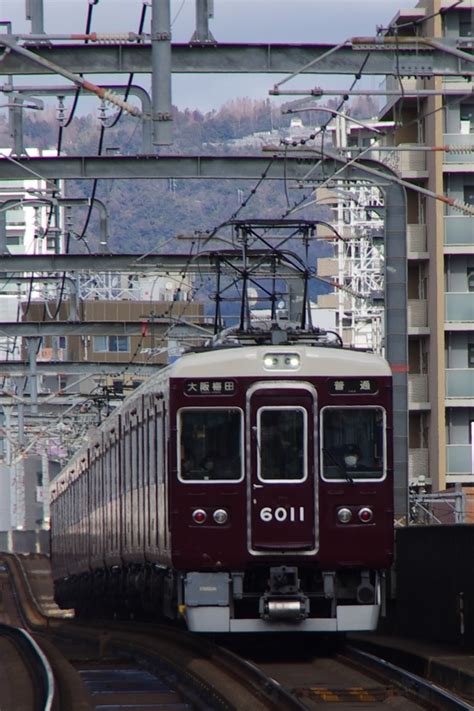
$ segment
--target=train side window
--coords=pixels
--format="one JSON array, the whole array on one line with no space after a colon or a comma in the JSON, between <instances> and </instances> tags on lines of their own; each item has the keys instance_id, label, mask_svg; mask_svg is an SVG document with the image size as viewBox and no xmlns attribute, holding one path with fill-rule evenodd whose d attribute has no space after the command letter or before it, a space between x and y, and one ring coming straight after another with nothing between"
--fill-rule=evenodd
<instances>
[{"instance_id":1,"label":"train side window","mask_svg":"<svg viewBox=\"0 0 474 711\"><path fill-rule=\"evenodd\" d=\"M385 411L380 407L325 407L321 413L321 451L322 473L323 479L333 480L380 479L385 476Z\"/></svg>"},{"instance_id":2,"label":"train side window","mask_svg":"<svg viewBox=\"0 0 474 711\"><path fill-rule=\"evenodd\" d=\"M239 480L243 477L242 464L242 410L225 408L201 409L191 409L181 410L179 417L178 455L179 465L178 475L181 480L210 481L220 481Z\"/></svg>"},{"instance_id":3,"label":"train side window","mask_svg":"<svg viewBox=\"0 0 474 711\"><path fill-rule=\"evenodd\" d=\"M155 435L156 441L156 456L155 454L157 475L156 479L157 484L163 484L165 472L164 445L165 436L163 430L164 425L162 413L158 411L156 415Z\"/></svg>"},{"instance_id":4,"label":"train side window","mask_svg":"<svg viewBox=\"0 0 474 711\"><path fill-rule=\"evenodd\" d=\"M306 467L306 411L302 408L261 408L258 413L258 442L259 462L258 475L260 479L265 481L304 480L307 474Z\"/></svg>"},{"instance_id":5,"label":"train side window","mask_svg":"<svg viewBox=\"0 0 474 711\"><path fill-rule=\"evenodd\" d=\"M131 464L131 434L130 430L126 430L123 436L124 458L123 456L124 464L124 469L123 467L125 484L124 489L127 492L132 489Z\"/></svg>"}]
</instances>

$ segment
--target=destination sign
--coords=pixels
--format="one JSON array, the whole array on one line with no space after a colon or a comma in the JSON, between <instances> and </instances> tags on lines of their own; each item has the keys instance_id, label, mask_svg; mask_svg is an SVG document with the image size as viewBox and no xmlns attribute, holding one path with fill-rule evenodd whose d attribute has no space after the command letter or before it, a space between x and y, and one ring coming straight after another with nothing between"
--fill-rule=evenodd
<instances>
[{"instance_id":1,"label":"destination sign","mask_svg":"<svg viewBox=\"0 0 474 711\"><path fill-rule=\"evenodd\" d=\"M378 384L376 380L367 378L340 378L329 381L329 392L332 394L356 395L367 394L374 394L378 392Z\"/></svg>"},{"instance_id":2,"label":"destination sign","mask_svg":"<svg viewBox=\"0 0 474 711\"><path fill-rule=\"evenodd\" d=\"M186 380L184 384L184 393L189 396L233 396L236 390L236 383L234 380L226 379L208 379L204 380L198 379Z\"/></svg>"}]
</instances>

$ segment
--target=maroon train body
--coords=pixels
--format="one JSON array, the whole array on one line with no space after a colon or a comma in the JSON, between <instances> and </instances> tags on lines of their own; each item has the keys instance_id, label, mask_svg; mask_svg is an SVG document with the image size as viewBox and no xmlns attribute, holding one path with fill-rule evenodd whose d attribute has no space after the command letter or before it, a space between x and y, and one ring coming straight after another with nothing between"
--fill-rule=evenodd
<instances>
[{"instance_id":1,"label":"maroon train body","mask_svg":"<svg viewBox=\"0 0 474 711\"><path fill-rule=\"evenodd\" d=\"M51 508L51 552L56 598L62 606L78 608L143 609L172 618L184 617L189 629L202 632L301 631L333 632L375 629L383 595L383 572L392 565L393 503L391 373L385 360L371 353L329 347L315 339L292 339L287 335L285 343L237 344L186 354L141 385L90 437L90 441L53 482Z\"/></svg>"}]
</instances>

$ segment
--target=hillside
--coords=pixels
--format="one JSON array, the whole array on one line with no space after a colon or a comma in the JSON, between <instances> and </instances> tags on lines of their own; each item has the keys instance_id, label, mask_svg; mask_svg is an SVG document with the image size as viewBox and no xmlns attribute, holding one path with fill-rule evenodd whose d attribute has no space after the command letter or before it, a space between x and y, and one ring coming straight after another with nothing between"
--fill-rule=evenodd
<instances>
[{"instance_id":1,"label":"hillside","mask_svg":"<svg viewBox=\"0 0 474 711\"><path fill-rule=\"evenodd\" d=\"M238 212L238 218L280 218L305 195L310 195L310 190L303 191L281 181L263 181L253 195L254 182L248 181L221 180L102 180L97 182L94 196L106 203L109 214L109 245L113 252L145 253L150 251L185 252L191 250L192 238L196 232L209 232ZM218 110L204 115L197 111L174 111L174 145L163 152L183 155L244 153L261 155L261 145L265 138L277 145L281 136L288 136L290 117L271 107L270 102L235 99ZM141 152L141 128L138 120L124 115L115 123L112 111L107 110L108 117L102 130L100 121L93 115L75 117L60 132L55 110L50 108L40 112L24 112L25 145L43 148L59 148L62 155L103 155L110 151L131 155ZM98 226L95 210L82 238L87 216L87 208L73 210L69 248L71 252L84 251L84 242L90 251L99 251ZM65 192L66 197L92 197L93 181L66 181ZM295 216L307 219L329 219L328 209L314 206L296 212ZM310 134L312 126L328 119L328 113L309 112L300 115ZM370 115L374 108L369 101L358 100L352 107L354 115ZM0 146L10 146L8 124L5 116L0 116ZM316 256L327 252L327 246L319 243L312 247L311 264L315 264ZM324 285L317 284L311 289L318 292L328 290ZM290 105L309 105L305 99ZM299 252L302 248L300 243L291 247ZM239 210L243 200L249 204ZM337 106L334 99L328 105Z\"/></svg>"}]
</instances>

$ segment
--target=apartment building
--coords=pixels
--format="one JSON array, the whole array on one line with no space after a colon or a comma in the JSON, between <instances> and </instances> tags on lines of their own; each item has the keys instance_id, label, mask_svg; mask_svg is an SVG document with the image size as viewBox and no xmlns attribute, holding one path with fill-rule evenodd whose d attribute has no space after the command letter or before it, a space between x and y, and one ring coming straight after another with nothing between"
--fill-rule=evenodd
<instances>
[{"instance_id":1,"label":"apartment building","mask_svg":"<svg viewBox=\"0 0 474 711\"><path fill-rule=\"evenodd\" d=\"M386 89L402 91L399 96L388 95L378 119L391 127L378 152L373 151L369 156L393 167L398 175L414 187L407 189L407 205L409 393L409 484L435 493L459 485L465 487L474 486L474 217L462 210L462 204L474 205L474 115L473 82L468 75L434 79L387 77ZM417 35L445 39L448 53L451 46L449 40L466 40L466 49L474 36L474 2L467 0L454 4L449 0L421 0L415 8L399 11L384 33L404 38ZM339 283L350 284L349 261L341 262L335 249L334 259L322 260L320 274L338 276ZM329 306L331 299L347 321L348 296L333 294L320 299L320 306ZM461 209L419 192L418 187L435 195L459 201ZM345 328L345 341L357 345L355 335ZM341 201L336 192L333 197L336 212L341 210ZM354 226L351 222L347 239L353 238ZM355 143L348 126L348 144ZM431 94L420 95L418 90L431 90ZM431 150L447 145L451 150Z\"/></svg>"},{"instance_id":2,"label":"apartment building","mask_svg":"<svg viewBox=\"0 0 474 711\"><path fill-rule=\"evenodd\" d=\"M0 251L4 254L52 254L61 250L62 215L52 198L52 184L32 175L21 180L3 180L0 184ZM0 422L2 429L0 436L0 530L18 527L33 529L41 524L43 514L41 478L41 471L47 464L40 454L30 452L28 457L19 454L20 449L15 450L18 432L18 408L13 406L0 408ZM52 286L32 285L29 276L3 274L0 280L0 320L10 322L21 320L22 304L39 297L41 291ZM1 336L0 341L0 360L18 360L21 356L21 338ZM28 156L55 156L57 151L27 148ZM1 378L2 392L14 391L14 385L8 378ZM3 156L12 153L11 148L1 148ZM55 464L50 462L52 472Z\"/></svg>"},{"instance_id":3,"label":"apartment building","mask_svg":"<svg viewBox=\"0 0 474 711\"><path fill-rule=\"evenodd\" d=\"M470 487L474 482L474 218L461 210L417 192L416 186L421 186L436 194L474 206L474 116L473 83L470 77L460 77L403 80L404 95L387 103L382 112L382 119L392 119L398 127L393 134L394 146L454 147L452 151L399 151L399 171L402 177L414 184L414 190L407 189L408 211L409 434L409 474L413 484L425 482L434 493L459 484ZM420 0L416 8L398 13L393 22L400 35L419 34L423 36L445 38L449 50L449 40L474 38L474 6L470 0L455 5L447 0ZM439 92L427 97L417 96L417 89L433 89ZM391 87L399 85L399 79L394 77L386 82Z\"/></svg>"}]
</instances>

